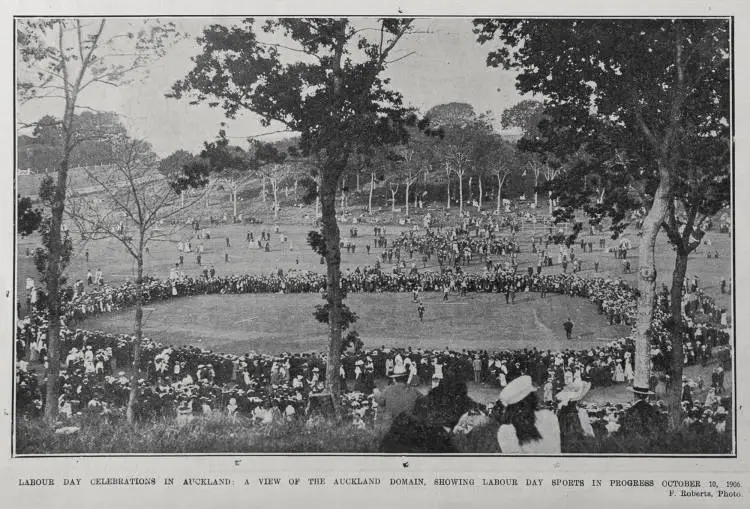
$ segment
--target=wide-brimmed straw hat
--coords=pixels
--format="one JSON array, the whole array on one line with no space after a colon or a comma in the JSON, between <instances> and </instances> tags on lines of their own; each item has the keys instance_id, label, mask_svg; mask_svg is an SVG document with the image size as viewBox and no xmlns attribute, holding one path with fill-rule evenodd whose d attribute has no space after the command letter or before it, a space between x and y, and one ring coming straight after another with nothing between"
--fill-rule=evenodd
<instances>
[{"instance_id":1,"label":"wide-brimmed straw hat","mask_svg":"<svg viewBox=\"0 0 750 509\"><path fill-rule=\"evenodd\" d=\"M646 396L655 395L655 393L647 388L637 387L633 386L635 387L627 387L626 389L631 392L638 396Z\"/></svg>"},{"instance_id":2,"label":"wide-brimmed straw hat","mask_svg":"<svg viewBox=\"0 0 750 509\"><path fill-rule=\"evenodd\" d=\"M576 381L567 385L556 395L556 399L565 405L572 401L580 401L589 391L592 383L583 381Z\"/></svg>"},{"instance_id":3,"label":"wide-brimmed straw hat","mask_svg":"<svg viewBox=\"0 0 750 509\"><path fill-rule=\"evenodd\" d=\"M505 406L508 406L520 402L528 395L536 390L529 375L524 375L515 379L506 386L501 392L499 398L500 402Z\"/></svg>"}]
</instances>

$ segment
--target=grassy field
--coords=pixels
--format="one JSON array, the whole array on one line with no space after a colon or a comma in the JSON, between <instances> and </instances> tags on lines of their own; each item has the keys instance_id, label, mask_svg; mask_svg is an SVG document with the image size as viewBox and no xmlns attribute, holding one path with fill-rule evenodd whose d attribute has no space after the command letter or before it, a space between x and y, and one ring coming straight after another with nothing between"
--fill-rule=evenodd
<instances>
[{"instance_id":1,"label":"grassy field","mask_svg":"<svg viewBox=\"0 0 750 509\"><path fill-rule=\"evenodd\" d=\"M243 419L213 415L206 417L200 417L183 427L177 427L169 421L144 422L132 426L120 419L110 422L94 417L81 419L79 432L68 435L58 435L40 419L34 420L23 418L18 420L16 452L29 455L62 454L174 454L197 453L378 453L380 436L373 430L332 423L310 427L294 423L277 425L266 428L251 425ZM586 438L565 444L563 453L596 454L728 454L732 452L732 434L695 433L685 429L675 431L663 430L654 436ZM489 451L461 448L462 441L456 441L457 451L464 453L485 453ZM489 429L490 436L494 436L494 430Z\"/></svg>"},{"instance_id":2,"label":"grassy field","mask_svg":"<svg viewBox=\"0 0 750 509\"><path fill-rule=\"evenodd\" d=\"M270 252L248 247L245 237L249 230L258 238L261 231L273 231L273 225L226 225L219 227L209 227L211 240L204 241L203 266L214 264L218 274L245 273L268 273L276 270L293 268L323 272L325 268L306 243L307 232L314 228L309 224L279 224L280 231L288 236L289 242L282 245L277 234L273 234ZM132 259L121 244L112 239L84 242L74 235L75 251L67 272L69 279L73 282L77 279L85 280L87 270L102 269L106 282L117 284L133 277L135 267ZM713 242L710 248L702 246L690 258L688 276L699 275L702 286L724 306L730 306L730 296L719 294L720 277L731 278L731 239L729 235L711 232L705 236ZM170 240L154 243L145 259L145 272L157 278L167 278L170 269L178 259L177 242L188 238L193 233L187 227L173 235ZM593 237L595 246L594 253L578 254L583 263L583 276L594 276L594 260L600 260L599 276L613 276L622 277L635 283L638 264L637 249L630 250L629 257L634 271L630 274L622 274L621 260L616 260L613 255L598 249L598 237ZM368 225L358 225L360 238L354 239L358 247L355 253L342 252L342 270L373 264L382 250L372 248L370 256L366 254L365 245L373 243L373 228ZM33 235L26 238L17 238L18 266L17 292L23 297L25 277L38 277L32 258L26 256L26 249L32 250L40 244L39 236ZM658 280L670 284L675 254L662 233L658 240L657 259ZM530 237L534 231L527 227L519 236L523 252L518 259L522 271L530 264L536 264L536 255L531 254ZM194 253L184 257L184 271L189 275L200 275L202 268L196 264ZM403 227L387 227L389 238L399 234ZM348 239L350 224L341 224L342 239ZM719 252L721 258L706 258L706 250ZM629 233L628 238L637 246L638 237ZM544 271L561 272L561 267L557 265ZM476 264L468 270L482 270L481 265ZM225 249L229 254L229 264L224 261ZM231 248L225 248L227 235L230 239ZM613 245L613 241L607 239L607 245ZM556 262L556 252L553 247L553 256ZM84 258L88 249L89 261ZM434 270L438 267L427 265Z\"/></svg>"},{"instance_id":3,"label":"grassy field","mask_svg":"<svg viewBox=\"0 0 750 509\"><path fill-rule=\"evenodd\" d=\"M505 350L532 346L557 350L568 347L587 348L627 334L628 328L621 326L609 326L590 301L554 295L541 299L536 293L519 294L515 304L507 305L501 294L470 294L465 297L452 295L447 303L438 292L423 295L426 309L424 322L420 322L410 294L350 294L346 303L361 317L354 325L368 348L381 346L465 349ZM188 297L154 304L145 311L144 335L168 344L193 344L221 352L241 354L250 350L267 353L318 351L326 351L327 327L317 322L312 315L313 306L321 301L315 294L267 295L240 295L215 295ZM86 328L131 334L133 326L133 310L96 317L86 321ZM569 316L574 318L574 342L565 340L562 324Z\"/></svg>"}]
</instances>

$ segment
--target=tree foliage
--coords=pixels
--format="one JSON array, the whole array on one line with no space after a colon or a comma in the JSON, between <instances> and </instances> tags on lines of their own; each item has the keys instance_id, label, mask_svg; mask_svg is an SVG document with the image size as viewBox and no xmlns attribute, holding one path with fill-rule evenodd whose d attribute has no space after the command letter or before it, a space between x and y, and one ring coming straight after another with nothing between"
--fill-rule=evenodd
<instances>
[{"instance_id":1,"label":"tree foliage","mask_svg":"<svg viewBox=\"0 0 750 509\"><path fill-rule=\"evenodd\" d=\"M498 38L504 45L491 51L487 58L488 65L521 71L516 86L521 93L533 93L545 97L544 106L535 101L524 101L503 115L503 125L512 125L534 134L519 142L519 147L540 153L545 163L564 169L548 187L561 202L560 220L569 220L575 208L584 207L596 223L608 215L617 234L629 224L630 212L649 208L659 181L659 160L676 168L684 148L693 145L693 136L715 138L729 122L728 25L721 20L475 20L475 31L480 42L487 43ZM590 175L598 175L606 189L603 202L597 203L594 186L582 185ZM530 118L537 128L523 127Z\"/></svg>"},{"instance_id":2,"label":"tree foliage","mask_svg":"<svg viewBox=\"0 0 750 509\"><path fill-rule=\"evenodd\" d=\"M729 199L728 154L730 60L729 39L730 25L727 19L543 20L479 19L474 22L479 43L489 43L497 38L503 45L489 52L487 65L518 71L517 88L522 93L535 93L545 98L539 137L521 145L540 154L545 165L559 173L545 184L562 207L556 213L558 220L571 220L576 209L583 207L595 223L609 216L615 236L635 217L640 222L639 281L640 298L637 307L635 371L637 387L648 387L650 364L649 330L655 302L656 280L655 250L657 234L664 228L677 251L671 296L674 325L672 375L680 379L682 364L681 311L679 306L689 250L702 238L701 221L725 205ZM680 423L680 385L675 382L669 397L673 423Z\"/></svg>"},{"instance_id":3,"label":"tree foliage","mask_svg":"<svg viewBox=\"0 0 750 509\"><path fill-rule=\"evenodd\" d=\"M529 99L525 99L504 110L501 116L501 125L504 129L513 128L520 129L523 134L524 138L532 140L539 138L541 134L539 127L540 123L544 120L544 105L540 101Z\"/></svg>"},{"instance_id":4,"label":"tree foliage","mask_svg":"<svg viewBox=\"0 0 750 509\"><path fill-rule=\"evenodd\" d=\"M42 210L34 207L30 197L22 197L18 194L17 199L17 230L22 236L26 236L30 235L40 227L43 218L43 214Z\"/></svg>"}]
</instances>

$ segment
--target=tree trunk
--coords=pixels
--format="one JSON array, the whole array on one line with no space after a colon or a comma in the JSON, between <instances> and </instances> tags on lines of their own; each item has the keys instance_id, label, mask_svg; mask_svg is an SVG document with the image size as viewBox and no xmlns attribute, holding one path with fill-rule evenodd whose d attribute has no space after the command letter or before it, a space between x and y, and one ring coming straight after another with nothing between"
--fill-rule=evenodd
<instances>
[{"instance_id":1,"label":"tree trunk","mask_svg":"<svg viewBox=\"0 0 750 509\"><path fill-rule=\"evenodd\" d=\"M501 203L502 205L501 196L501 192L504 181L504 176L502 179L499 173L497 174L498 184L497 205L497 213L499 214L501 210Z\"/></svg>"},{"instance_id":2,"label":"tree trunk","mask_svg":"<svg viewBox=\"0 0 750 509\"><path fill-rule=\"evenodd\" d=\"M688 254L678 246L670 294L670 309L673 322L673 327L671 335L672 343L672 356L669 367L671 372L671 386L668 391L667 398L671 427L675 430L682 422L682 412L681 401L682 395L683 347L682 337L683 323L681 307L683 283L686 275L688 263Z\"/></svg>"},{"instance_id":3,"label":"tree trunk","mask_svg":"<svg viewBox=\"0 0 750 509\"><path fill-rule=\"evenodd\" d=\"M553 212L553 204L551 196L552 196L552 191L548 191L548 201L549 215L551 216Z\"/></svg>"},{"instance_id":4,"label":"tree trunk","mask_svg":"<svg viewBox=\"0 0 750 509\"><path fill-rule=\"evenodd\" d=\"M54 198L49 235L48 258L46 272L47 302L48 312L47 351L49 369L48 369L45 406L45 418L50 422L54 421L58 412L58 392L60 361L59 336L60 330L60 318L62 313L59 288L60 278L62 270L61 261L63 247L62 230L62 219L66 192L70 149L68 149L60 164Z\"/></svg>"},{"instance_id":5,"label":"tree trunk","mask_svg":"<svg viewBox=\"0 0 750 509\"><path fill-rule=\"evenodd\" d=\"M412 184L408 181L406 182L405 199L405 213L408 218L409 214L409 208L410 204L409 197L409 192L411 185Z\"/></svg>"},{"instance_id":6,"label":"tree trunk","mask_svg":"<svg viewBox=\"0 0 750 509\"><path fill-rule=\"evenodd\" d=\"M263 204L265 205L266 201L266 178L262 176L261 181L261 192Z\"/></svg>"},{"instance_id":7,"label":"tree trunk","mask_svg":"<svg viewBox=\"0 0 750 509\"><path fill-rule=\"evenodd\" d=\"M459 214L461 215L463 211L463 186L462 177L463 173L458 173L459 181Z\"/></svg>"},{"instance_id":8,"label":"tree trunk","mask_svg":"<svg viewBox=\"0 0 750 509\"><path fill-rule=\"evenodd\" d=\"M482 209L483 201L483 192L482 181L481 177L478 178L479 198L479 207L477 207L481 210Z\"/></svg>"},{"instance_id":9,"label":"tree trunk","mask_svg":"<svg viewBox=\"0 0 750 509\"><path fill-rule=\"evenodd\" d=\"M277 220L279 216L279 211L278 188L278 180L272 178L271 182L273 195L274 219Z\"/></svg>"},{"instance_id":10,"label":"tree trunk","mask_svg":"<svg viewBox=\"0 0 750 509\"><path fill-rule=\"evenodd\" d=\"M62 305L59 293L60 279L63 268L61 265L63 250L62 224L66 198L70 154L73 148L72 143L72 134L74 127L74 107L77 93L71 97L67 97L63 122L64 131L63 146L63 155L60 162L51 210L51 218L48 239L48 256L46 274L48 324L47 337L47 352L48 366L45 406L45 419L51 423L56 419L58 412L58 392L60 361L59 337L60 331L60 320L62 313Z\"/></svg>"},{"instance_id":11,"label":"tree trunk","mask_svg":"<svg viewBox=\"0 0 750 509\"><path fill-rule=\"evenodd\" d=\"M237 216L237 188L233 186L232 191L233 212L233 221Z\"/></svg>"},{"instance_id":12,"label":"tree trunk","mask_svg":"<svg viewBox=\"0 0 750 509\"><path fill-rule=\"evenodd\" d=\"M634 387L645 389L649 388L650 368L650 341L647 333L650 327L653 314L656 286L655 243L663 221L667 212L672 192L671 180L668 171L660 162L660 183L656 190L652 206L645 218L643 224L642 240L639 249L639 274L638 287L640 294L638 301L636 320L634 369L635 373Z\"/></svg>"},{"instance_id":13,"label":"tree trunk","mask_svg":"<svg viewBox=\"0 0 750 509\"><path fill-rule=\"evenodd\" d=\"M371 171L371 179L369 192L368 207L368 212L371 216L373 212L372 209L372 204L374 187L375 173Z\"/></svg>"},{"instance_id":14,"label":"tree trunk","mask_svg":"<svg viewBox=\"0 0 750 509\"><path fill-rule=\"evenodd\" d=\"M537 190L538 184L538 174L535 174L534 196L534 203L535 207L533 208L537 209L538 207L538 194Z\"/></svg>"},{"instance_id":15,"label":"tree trunk","mask_svg":"<svg viewBox=\"0 0 750 509\"><path fill-rule=\"evenodd\" d=\"M357 171L356 176L356 192L359 193L360 191L360 173L361 172Z\"/></svg>"},{"instance_id":16,"label":"tree trunk","mask_svg":"<svg viewBox=\"0 0 750 509\"><path fill-rule=\"evenodd\" d=\"M391 189L390 191L392 195L392 213L395 213L395 203L396 199L397 187L396 190Z\"/></svg>"},{"instance_id":17,"label":"tree trunk","mask_svg":"<svg viewBox=\"0 0 750 509\"><path fill-rule=\"evenodd\" d=\"M446 170L447 178L447 209L451 209L451 199L450 178L450 172Z\"/></svg>"},{"instance_id":18,"label":"tree trunk","mask_svg":"<svg viewBox=\"0 0 750 509\"><path fill-rule=\"evenodd\" d=\"M315 218L316 220L319 216L320 212L320 193L321 191L320 178L319 176L316 180L316 192L315 213Z\"/></svg>"},{"instance_id":19,"label":"tree trunk","mask_svg":"<svg viewBox=\"0 0 750 509\"><path fill-rule=\"evenodd\" d=\"M329 345L326 372L326 384L334 398L334 404L338 401L337 397L340 393L340 382L339 373L342 344L341 316L343 297L340 280L340 269L341 257L339 244L340 240L340 233L336 219L335 202L338 177L330 174L336 172L329 170L322 180L320 198L322 209L322 233L326 248L327 276L327 290L326 294L329 307Z\"/></svg>"},{"instance_id":20,"label":"tree trunk","mask_svg":"<svg viewBox=\"0 0 750 509\"><path fill-rule=\"evenodd\" d=\"M133 425L135 418L134 410L138 395L138 381L141 377L140 360L142 336L143 314L142 302L143 300L143 248L141 242L141 246L137 260L136 289L135 302L135 340L133 344L133 360L132 369L130 377L130 390L126 412L127 422Z\"/></svg>"}]
</instances>

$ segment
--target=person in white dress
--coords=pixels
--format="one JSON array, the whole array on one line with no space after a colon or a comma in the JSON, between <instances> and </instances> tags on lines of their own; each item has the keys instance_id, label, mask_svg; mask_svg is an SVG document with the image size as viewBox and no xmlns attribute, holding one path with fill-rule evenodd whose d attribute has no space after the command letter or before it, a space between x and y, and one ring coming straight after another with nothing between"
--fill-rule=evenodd
<instances>
[{"instance_id":1,"label":"person in white dress","mask_svg":"<svg viewBox=\"0 0 750 509\"><path fill-rule=\"evenodd\" d=\"M615 363L614 374L614 382L617 383L623 383L625 382L625 378L624 371L622 365L621 360L618 359Z\"/></svg>"},{"instance_id":2,"label":"person in white dress","mask_svg":"<svg viewBox=\"0 0 750 509\"><path fill-rule=\"evenodd\" d=\"M630 383L634 380L634 375L633 368L631 363L630 356L626 357L625 362L624 375L627 382Z\"/></svg>"},{"instance_id":3,"label":"person in white dress","mask_svg":"<svg viewBox=\"0 0 750 509\"><path fill-rule=\"evenodd\" d=\"M497 440L503 454L561 454L561 437L558 419L552 411L544 409L537 409L538 398L530 376L524 375L510 382L500 393L500 402L503 406L501 417L501 424L497 433Z\"/></svg>"}]
</instances>

